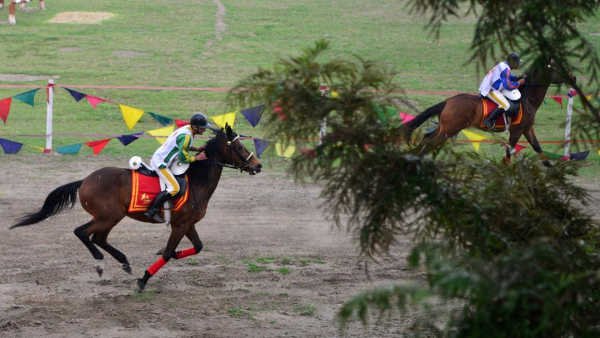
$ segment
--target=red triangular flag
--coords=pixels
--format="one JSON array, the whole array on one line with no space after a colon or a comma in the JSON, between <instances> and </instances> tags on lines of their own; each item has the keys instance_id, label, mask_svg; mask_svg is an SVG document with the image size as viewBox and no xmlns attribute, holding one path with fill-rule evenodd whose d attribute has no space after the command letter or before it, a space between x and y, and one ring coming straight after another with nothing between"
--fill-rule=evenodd
<instances>
[{"instance_id":1,"label":"red triangular flag","mask_svg":"<svg viewBox=\"0 0 600 338\"><path fill-rule=\"evenodd\" d=\"M12 96L4 99L0 100L0 119L2 119L5 125L9 113L12 100Z\"/></svg>"},{"instance_id":2,"label":"red triangular flag","mask_svg":"<svg viewBox=\"0 0 600 338\"><path fill-rule=\"evenodd\" d=\"M521 146L523 145L516 144L514 148L514 152L515 156L517 154L522 150L526 148L526 146Z\"/></svg>"},{"instance_id":3,"label":"red triangular flag","mask_svg":"<svg viewBox=\"0 0 600 338\"><path fill-rule=\"evenodd\" d=\"M176 126L179 128L181 127L189 124L189 121L176 119L175 122Z\"/></svg>"},{"instance_id":4,"label":"red triangular flag","mask_svg":"<svg viewBox=\"0 0 600 338\"><path fill-rule=\"evenodd\" d=\"M551 96L551 98L562 106L562 100L563 100L562 96L558 95L554 96Z\"/></svg>"},{"instance_id":5,"label":"red triangular flag","mask_svg":"<svg viewBox=\"0 0 600 338\"><path fill-rule=\"evenodd\" d=\"M99 140L87 142L85 144L91 148L92 148L94 155L95 155L99 154L108 143L111 139L101 139L103 140Z\"/></svg>"},{"instance_id":6,"label":"red triangular flag","mask_svg":"<svg viewBox=\"0 0 600 338\"><path fill-rule=\"evenodd\" d=\"M90 95L86 95L86 98L89 104L95 109L97 105L103 102L106 102L106 99Z\"/></svg>"}]
</instances>

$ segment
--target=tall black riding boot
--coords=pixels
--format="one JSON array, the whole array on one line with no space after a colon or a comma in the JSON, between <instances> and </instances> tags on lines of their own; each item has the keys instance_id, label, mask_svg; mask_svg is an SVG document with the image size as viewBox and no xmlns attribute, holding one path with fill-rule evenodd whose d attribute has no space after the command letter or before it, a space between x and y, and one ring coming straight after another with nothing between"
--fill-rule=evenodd
<instances>
[{"instance_id":1,"label":"tall black riding boot","mask_svg":"<svg viewBox=\"0 0 600 338\"><path fill-rule=\"evenodd\" d=\"M495 125L497 119L500 114L504 112L504 110L500 108L496 108L484 121L484 125L489 129L493 129Z\"/></svg>"},{"instance_id":2,"label":"tall black riding boot","mask_svg":"<svg viewBox=\"0 0 600 338\"><path fill-rule=\"evenodd\" d=\"M148 210L144 213L145 216L155 221L160 223L164 223L165 222L163 218L157 213L160 209L161 205L170 198L171 195L166 191L161 191L155 198L152 203Z\"/></svg>"}]
</instances>

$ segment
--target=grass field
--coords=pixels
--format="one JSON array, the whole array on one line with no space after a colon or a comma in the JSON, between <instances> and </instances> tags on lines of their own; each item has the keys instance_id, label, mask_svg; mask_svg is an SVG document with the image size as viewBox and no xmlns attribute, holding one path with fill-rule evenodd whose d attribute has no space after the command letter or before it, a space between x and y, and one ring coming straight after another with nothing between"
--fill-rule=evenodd
<instances>
[{"instance_id":1,"label":"grass field","mask_svg":"<svg viewBox=\"0 0 600 338\"><path fill-rule=\"evenodd\" d=\"M32 88L44 86L46 81L9 81L7 76L15 74L56 78L57 85L68 85L87 94L108 98L113 101L174 118L187 119L193 111L205 111L211 116L231 110L224 103L225 94L197 91L176 91L113 89L79 89L78 85L170 86L193 87L231 87L241 78L263 67L268 67L281 57L296 54L319 38L327 38L332 42L329 57L357 55L369 59L391 64L400 74L397 80L404 88L414 90L452 90L476 92L480 77L474 65L468 64L474 19L452 20L443 27L439 41L430 36L424 25L427 19L409 13L404 1L317 0L302 2L287 0L270 1L256 0L221 1L225 10L220 14L214 1L169 0L149 1L99 1L51 0L46 11L35 10L36 2L29 5L31 10L17 12L17 26L6 25L6 10L0 12L0 83L30 84ZM128 130L123 122L119 108L113 104L101 104L95 110L84 101L77 103L63 90L58 88L55 104L55 147L140 131L160 128L147 113L133 131ZM37 136L45 133L45 112L43 91L39 91L34 108L14 101L7 125L0 126L0 137L25 143L24 152L35 152L44 145L44 138ZM538 113L536 130L541 141L554 141L563 139L564 108L549 98ZM58 24L49 22L55 15L66 11L109 12L115 16L99 24ZM104 154L118 156L141 155L148 158L157 144L152 138L143 138L126 147L113 139L104 150ZM600 16L581 26L590 40L600 49ZM413 94L409 97L421 110L445 97ZM259 137L263 131L251 127L238 115L237 131ZM481 150L497 158L503 156L500 147L483 144ZM0 98L13 96L28 89L0 89ZM560 152L560 145L543 145L546 151ZM91 150L84 146L78 156L90 156ZM217 19L226 25L222 31L216 31ZM584 170L594 175L598 166ZM594 160L598 159L596 148L592 148ZM549 95L556 94L557 88L551 88ZM567 91L563 87L557 94L563 94ZM282 161L271 159L276 165Z\"/></svg>"}]
</instances>

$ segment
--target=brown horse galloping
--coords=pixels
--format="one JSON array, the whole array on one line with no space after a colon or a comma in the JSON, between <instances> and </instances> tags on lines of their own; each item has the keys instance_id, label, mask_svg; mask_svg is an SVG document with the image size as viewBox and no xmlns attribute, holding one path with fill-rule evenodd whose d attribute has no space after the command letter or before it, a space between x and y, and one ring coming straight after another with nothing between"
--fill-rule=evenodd
<instances>
[{"instance_id":1,"label":"brown horse galloping","mask_svg":"<svg viewBox=\"0 0 600 338\"><path fill-rule=\"evenodd\" d=\"M121 263L125 272L132 273L127 256L107 242L108 234L115 225L126 216L145 222L155 222L144 216L143 212L128 213L131 195L131 170L111 167L107 167L95 171L83 180L72 182L59 187L50 193L39 211L25 216L21 221L10 227L13 228L37 223L59 212L67 206L73 206L78 192L81 205L92 216L92 220L76 228L74 232L91 253L99 264L103 258L103 254L98 250L99 246ZM205 215L209 199L217 187L224 166L236 168L247 172L252 175L260 172L262 166L256 157L245 148L231 128L227 125L225 130L218 131L216 136L207 142L206 149L208 160L192 162L187 172L189 179L189 199L178 211L174 211L171 222L171 233L160 258L146 270L144 276L137 280L139 291L143 290L148 280L171 258L179 259L199 253L203 246L195 227L195 223L201 220ZM179 251L175 251L184 235L192 242L194 247ZM101 275L103 271L97 266L96 271Z\"/></svg>"},{"instance_id":2,"label":"brown horse galloping","mask_svg":"<svg viewBox=\"0 0 600 338\"><path fill-rule=\"evenodd\" d=\"M411 121L406 124L408 135L428 119L434 116L439 116L439 123L436 129L426 134L423 143L424 149L438 146L464 129L471 127L490 132L503 131L503 128L488 129L482 124L483 116L482 98L478 95L464 93L449 98L442 102L430 107L418 115ZM535 115L543 101L550 84L560 84L573 79L560 76L553 63L542 62L538 61L533 64L527 75L525 84L521 87L523 115L519 124L512 123L509 128L509 138L505 161L510 161L511 154L521 135L525 135L527 140L546 165L550 164L543 152L534 131Z\"/></svg>"}]
</instances>

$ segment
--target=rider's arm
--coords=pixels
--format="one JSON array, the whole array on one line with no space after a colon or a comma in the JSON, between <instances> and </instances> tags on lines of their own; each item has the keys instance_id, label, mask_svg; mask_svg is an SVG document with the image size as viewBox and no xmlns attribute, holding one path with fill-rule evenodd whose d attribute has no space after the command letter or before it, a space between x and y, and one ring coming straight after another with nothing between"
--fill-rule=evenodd
<instances>
[{"instance_id":1,"label":"rider's arm","mask_svg":"<svg viewBox=\"0 0 600 338\"><path fill-rule=\"evenodd\" d=\"M511 75L510 70L507 68L501 72L500 77L503 87L509 90L515 89L519 87L520 83L516 81L515 77Z\"/></svg>"},{"instance_id":2,"label":"rider's arm","mask_svg":"<svg viewBox=\"0 0 600 338\"><path fill-rule=\"evenodd\" d=\"M189 163L193 162L197 159L189 152L190 150L190 145L192 137L190 135L186 134L180 134L177 138L176 142L179 150L178 156L179 160Z\"/></svg>"}]
</instances>

